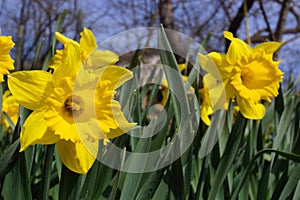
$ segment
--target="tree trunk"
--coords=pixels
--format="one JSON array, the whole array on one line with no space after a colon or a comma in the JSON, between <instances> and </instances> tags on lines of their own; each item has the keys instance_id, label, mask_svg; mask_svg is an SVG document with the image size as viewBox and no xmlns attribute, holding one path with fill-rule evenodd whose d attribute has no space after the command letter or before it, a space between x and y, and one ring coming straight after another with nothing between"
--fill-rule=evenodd
<instances>
[{"instance_id":1,"label":"tree trunk","mask_svg":"<svg viewBox=\"0 0 300 200\"><path fill-rule=\"evenodd\" d=\"M173 11L172 0L160 0L158 5L159 9L160 21L164 28L167 29L175 30L176 28L174 22ZM184 49L182 48L181 41L179 35L175 31L169 32L166 29L166 34L170 44L174 52L175 57L177 61L177 63L184 63L185 61L184 57L185 57L184 53Z\"/></svg>"}]
</instances>

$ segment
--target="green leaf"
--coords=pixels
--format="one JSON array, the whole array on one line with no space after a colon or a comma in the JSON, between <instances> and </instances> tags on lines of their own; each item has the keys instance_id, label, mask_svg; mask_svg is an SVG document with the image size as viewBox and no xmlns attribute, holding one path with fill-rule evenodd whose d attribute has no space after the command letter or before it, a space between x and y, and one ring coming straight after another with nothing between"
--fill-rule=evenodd
<instances>
[{"instance_id":1,"label":"green leaf","mask_svg":"<svg viewBox=\"0 0 300 200\"><path fill-rule=\"evenodd\" d=\"M12 129L13 131L15 128L15 126L13 122L7 114L8 113L3 112L4 116L4 117L7 121L9 124L9 125Z\"/></svg>"},{"instance_id":2,"label":"green leaf","mask_svg":"<svg viewBox=\"0 0 300 200\"><path fill-rule=\"evenodd\" d=\"M146 154L149 152L151 144L151 138L140 138L136 148L134 152L143 153L145 152L145 156L141 157L142 156L137 156L137 154L131 154L124 164L125 168L134 173L127 173L126 176L122 190L121 198L119 199L125 199L134 198L137 194L139 186L140 188L140 183L142 179L143 174L141 173L135 173L133 172L139 171L143 171L143 169L146 169L146 166L148 158ZM149 125L144 133L146 135L147 135L153 132L153 127L149 127Z\"/></svg>"},{"instance_id":3,"label":"green leaf","mask_svg":"<svg viewBox=\"0 0 300 200\"><path fill-rule=\"evenodd\" d=\"M281 85L280 85L279 89L278 93L279 92L278 96L275 99L275 110L278 115L281 116L282 113L284 109L284 101L282 89Z\"/></svg>"},{"instance_id":4,"label":"green leaf","mask_svg":"<svg viewBox=\"0 0 300 200\"><path fill-rule=\"evenodd\" d=\"M243 175L240 180L239 183L235 189L231 199L236 199L241 188L246 178L250 173L251 169L253 165L256 160L257 159L262 155L266 153L274 153L278 155L282 156L290 160L292 160L296 162L300 162L300 155L286 152L273 149L264 149L260 151L251 159L251 160L248 165L246 169L243 173Z\"/></svg>"},{"instance_id":5,"label":"green leaf","mask_svg":"<svg viewBox=\"0 0 300 200\"><path fill-rule=\"evenodd\" d=\"M87 199L99 199L106 188L109 187L111 181L113 176L114 170L99 162L100 161L95 161L94 167L93 165L92 171L89 172L87 177L85 180L86 189L81 191L86 191Z\"/></svg>"},{"instance_id":6,"label":"green leaf","mask_svg":"<svg viewBox=\"0 0 300 200\"><path fill-rule=\"evenodd\" d=\"M151 199L154 193L158 187L161 180L164 169L160 169L160 170L153 172L152 172L147 176L147 180L146 181L143 185L141 189L137 195L136 199L139 200L147 199Z\"/></svg>"},{"instance_id":7,"label":"green leaf","mask_svg":"<svg viewBox=\"0 0 300 200\"><path fill-rule=\"evenodd\" d=\"M73 191L78 180L80 175L74 172L69 170L66 166L63 165L62 168L60 184L59 191L59 198L60 200L64 200L68 199L71 194Z\"/></svg>"},{"instance_id":8,"label":"green leaf","mask_svg":"<svg viewBox=\"0 0 300 200\"><path fill-rule=\"evenodd\" d=\"M20 143L18 138L13 144L8 147L4 153L0 158L0 181L2 182L6 174L7 173L11 170L16 159L18 154L19 145Z\"/></svg>"},{"instance_id":9,"label":"green leaf","mask_svg":"<svg viewBox=\"0 0 300 200\"><path fill-rule=\"evenodd\" d=\"M46 154L44 167L42 175L42 191L41 191L39 199L42 199L47 200L49 195L50 184L51 176L51 168L53 159L53 155L54 149L55 148L54 144L52 145L47 145L46 150Z\"/></svg>"},{"instance_id":10,"label":"green leaf","mask_svg":"<svg viewBox=\"0 0 300 200\"><path fill-rule=\"evenodd\" d=\"M211 32L209 33L208 34L201 44L202 47L205 48L207 47L209 41L210 41L212 33Z\"/></svg>"},{"instance_id":11,"label":"green leaf","mask_svg":"<svg viewBox=\"0 0 300 200\"><path fill-rule=\"evenodd\" d=\"M158 187L153 196L152 200L165 200L170 199L169 194L169 188L168 181L170 177L169 177L170 175L168 171L163 177L161 180L161 181Z\"/></svg>"},{"instance_id":12,"label":"green leaf","mask_svg":"<svg viewBox=\"0 0 300 200\"><path fill-rule=\"evenodd\" d=\"M297 186L297 184L300 179L300 165L296 165L291 172L291 174L289 175L287 183L285 185L284 189L282 191L279 199L285 200L283 199L288 199L288 198L292 193Z\"/></svg>"},{"instance_id":13,"label":"green leaf","mask_svg":"<svg viewBox=\"0 0 300 200\"><path fill-rule=\"evenodd\" d=\"M185 199L184 196L184 182L182 169L181 160L180 158L173 163L172 164L169 182L170 187L171 191L176 199Z\"/></svg>"},{"instance_id":14,"label":"green leaf","mask_svg":"<svg viewBox=\"0 0 300 200\"><path fill-rule=\"evenodd\" d=\"M300 180L298 180L298 183L296 188L295 191L293 198L293 200L297 200L300 199Z\"/></svg>"},{"instance_id":15,"label":"green leaf","mask_svg":"<svg viewBox=\"0 0 300 200\"><path fill-rule=\"evenodd\" d=\"M116 198L118 187L118 185L120 177L120 171L118 171L116 175L114 183L108 199L109 200L114 200L118 198Z\"/></svg>"},{"instance_id":16,"label":"green leaf","mask_svg":"<svg viewBox=\"0 0 300 200\"><path fill-rule=\"evenodd\" d=\"M32 65L31 69L33 70L37 69L37 66L39 57L41 50L42 47L45 41L45 38L42 38L42 40L38 45L36 49L34 60L32 64Z\"/></svg>"},{"instance_id":17,"label":"green leaf","mask_svg":"<svg viewBox=\"0 0 300 200\"><path fill-rule=\"evenodd\" d=\"M263 167L263 172L261 174L261 178L258 185L257 200L263 200L267 199L268 188L268 184L270 172L270 162L265 162L264 169Z\"/></svg>"},{"instance_id":18,"label":"green leaf","mask_svg":"<svg viewBox=\"0 0 300 200\"><path fill-rule=\"evenodd\" d=\"M56 32L60 32L62 25L68 12L68 11L66 8L59 17L55 30ZM54 36L52 43L52 54L51 58L55 53L56 41L57 41L55 37Z\"/></svg>"},{"instance_id":19,"label":"green leaf","mask_svg":"<svg viewBox=\"0 0 300 200\"><path fill-rule=\"evenodd\" d=\"M239 113L236 120L232 130L229 136L227 144L225 150L225 152L222 157L219 164L215 175L214 180L211 191L210 191L208 199L213 200L217 197L216 196L221 188L226 177L233 163L235 157L238 151L241 139L243 138L244 131L248 120L246 119Z\"/></svg>"},{"instance_id":20,"label":"green leaf","mask_svg":"<svg viewBox=\"0 0 300 200\"><path fill-rule=\"evenodd\" d=\"M17 159L11 171L7 174L4 182L3 185L2 196L3 194L4 199L32 199L31 190L31 188L29 182L29 177L27 172L27 168L25 156L24 152L22 152L18 154Z\"/></svg>"},{"instance_id":21,"label":"green leaf","mask_svg":"<svg viewBox=\"0 0 300 200\"><path fill-rule=\"evenodd\" d=\"M293 114L292 114L294 110L294 98L291 98L287 105L288 105L283 111L281 115L279 123L277 127L277 134L274 141L273 148L275 149L279 148L280 144L282 141L287 132L287 130L291 122L291 121Z\"/></svg>"},{"instance_id":22,"label":"green leaf","mask_svg":"<svg viewBox=\"0 0 300 200\"><path fill-rule=\"evenodd\" d=\"M159 32L158 43L161 61L163 65L163 67L167 80L169 89L173 103L175 116L178 128L182 117L182 119L185 119L188 115L190 110L189 107L187 96L178 66L177 62L174 55L171 47L169 43L165 32L163 28L161 28ZM177 98L180 96L180 99Z\"/></svg>"}]
</instances>

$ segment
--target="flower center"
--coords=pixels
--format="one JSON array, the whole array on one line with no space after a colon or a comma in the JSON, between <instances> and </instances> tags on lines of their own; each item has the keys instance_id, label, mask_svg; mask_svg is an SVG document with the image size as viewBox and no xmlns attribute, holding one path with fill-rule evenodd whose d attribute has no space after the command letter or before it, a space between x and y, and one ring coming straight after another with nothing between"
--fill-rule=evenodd
<instances>
[{"instance_id":1,"label":"flower center","mask_svg":"<svg viewBox=\"0 0 300 200\"><path fill-rule=\"evenodd\" d=\"M263 88L269 85L273 82L274 72L274 68L271 62L265 58L259 57L256 58L256 59L242 66L241 67L241 73L240 78L241 76L242 84L244 85L249 89L258 89Z\"/></svg>"},{"instance_id":2,"label":"flower center","mask_svg":"<svg viewBox=\"0 0 300 200\"><path fill-rule=\"evenodd\" d=\"M68 116L78 115L82 112L84 107L84 103L83 99L79 96L73 95L74 96L70 96L65 100L64 104L64 108L66 112L67 110Z\"/></svg>"}]
</instances>

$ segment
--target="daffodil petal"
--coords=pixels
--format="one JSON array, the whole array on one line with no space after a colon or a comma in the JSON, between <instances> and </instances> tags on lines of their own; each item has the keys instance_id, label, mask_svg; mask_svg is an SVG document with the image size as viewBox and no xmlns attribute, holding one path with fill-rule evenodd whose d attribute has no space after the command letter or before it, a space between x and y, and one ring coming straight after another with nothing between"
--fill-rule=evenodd
<instances>
[{"instance_id":1,"label":"daffodil petal","mask_svg":"<svg viewBox=\"0 0 300 200\"><path fill-rule=\"evenodd\" d=\"M61 42L61 43L65 45L73 41L74 42L76 41L74 41L69 38L58 32L55 32L56 39Z\"/></svg>"},{"instance_id":2,"label":"daffodil petal","mask_svg":"<svg viewBox=\"0 0 300 200\"><path fill-rule=\"evenodd\" d=\"M101 82L102 81L108 80L112 82L109 85L109 89L116 89L122 85L125 82L133 77L133 73L127 69L123 67L115 66L112 65L110 66L99 69L97 74L100 78Z\"/></svg>"},{"instance_id":3,"label":"daffodil petal","mask_svg":"<svg viewBox=\"0 0 300 200\"><path fill-rule=\"evenodd\" d=\"M64 50L56 50L56 52L54 56L53 56L51 61L48 67L53 69L54 71L59 67L61 66L65 58L64 54Z\"/></svg>"},{"instance_id":4,"label":"daffodil petal","mask_svg":"<svg viewBox=\"0 0 300 200\"><path fill-rule=\"evenodd\" d=\"M118 126L118 128L114 129L110 129L110 131L107 135L108 138L114 138L119 136L125 133L126 133L137 124L135 123L129 123L127 119L126 119L124 115L121 111L122 110L118 110L113 113L114 120L115 120Z\"/></svg>"},{"instance_id":5,"label":"daffodil petal","mask_svg":"<svg viewBox=\"0 0 300 200\"><path fill-rule=\"evenodd\" d=\"M53 89L52 80L52 76L50 73L40 70L32 70L30 71L14 72L9 76L8 81L8 86L11 92L15 97L20 104L25 107L29 109L34 110L44 105L45 105L45 101Z\"/></svg>"},{"instance_id":6,"label":"daffodil petal","mask_svg":"<svg viewBox=\"0 0 300 200\"><path fill-rule=\"evenodd\" d=\"M96 141L101 140L108 137L102 132L104 131L100 128L99 123L99 121L95 118L90 118L88 121L84 122L76 122L76 126L78 133L79 136L81 140L84 144L87 142L92 141Z\"/></svg>"},{"instance_id":7,"label":"daffodil petal","mask_svg":"<svg viewBox=\"0 0 300 200\"><path fill-rule=\"evenodd\" d=\"M0 54L8 54L12 48L13 48L15 44L12 40L12 36L0 36L0 46L1 44Z\"/></svg>"},{"instance_id":8,"label":"daffodil petal","mask_svg":"<svg viewBox=\"0 0 300 200\"><path fill-rule=\"evenodd\" d=\"M225 89L226 93L226 99L228 100L232 98L237 92L237 91L233 86L230 81L231 80L228 80L224 82Z\"/></svg>"},{"instance_id":9,"label":"daffodil petal","mask_svg":"<svg viewBox=\"0 0 300 200\"><path fill-rule=\"evenodd\" d=\"M13 64L14 62L14 61L10 56L9 54L5 55L1 55L0 53L0 67L2 67L2 70L6 70L3 72L7 72L9 73L4 73L6 74L10 73L7 71L9 70L13 70L14 68Z\"/></svg>"},{"instance_id":10,"label":"daffodil petal","mask_svg":"<svg viewBox=\"0 0 300 200\"><path fill-rule=\"evenodd\" d=\"M161 82L161 84L159 84L165 88L168 88L168 83L166 78L164 78Z\"/></svg>"},{"instance_id":11,"label":"daffodil petal","mask_svg":"<svg viewBox=\"0 0 300 200\"><path fill-rule=\"evenodd\" d=\"M182 64L178 64L179 71L181 72L186 68L186 64L184 63Z\"/></svg>"},{"instance_id":12,"label":"daffodil petal","mask_svg":"<svg viewBox=\"0 0 300 200\"><path fill-rule=\"evenodd\" d=\"M161 92L162 96L162 101L161 102L163 106L165 106L167 102L169 94L169 92L168 88L162 88Z\"/></svg>"},{"instance_id":13,"label":"daffodil petal","mask_svg":"<svg viewBox=\"0 0 300 200\"><path fill-rule=\"evenodd\" d=\"M111 51L107 50L96 50L87 56L85 62L84 60L85 66L86 67L104 67L115 64L119 59L119 56L115 53Z\"/></svg>"},{"instance_id":14,"label":"daffodil petal","mask_svg":"<svg viewBox=\"0 0 300 200\"><path fill-rule=\"evenodd\" d=\"M64 55L65 59L64 59L62 64L55 70L53 74L53 78L55 85L58 85L61 79L65 77L76 77L78 71L82 65L81 58L81 53L79 45L75 43L71 42L66 45L64 51Z\"/></svg>"},{"instance_id":15,"label":"daffodil petal","mask_svg":"<svg viewBox=\"0 0 300 200\"><path fill-rule=\"evenodd\" d=\"M76 142L80 141L80 138L77 132L76 126L74 123L70 123L63 118L64 115L57 112L58 111L52 110L47 110L44 115L44 117L47 122L49 129L51 129L56 136L63 140L69 140L72 142Z\"/></svg>"},{"instance_id":16,"label":"daffodil petal","mask_svg":"<svg viewBox=\"0 0 300 200\"><path fill-rule=\"evenodd\" d=\"M210 98L205 100L211 103L209 103L211 109L214 111L221 109L224 109L226 104L226 91L223 82L218 82L212 75L208 73L203 78L204 89L201 89L201 92L204 93L206 87L207 92L209 95L206 94L206 97L204 98Z\"/></svg>"},{"instance_id":17,"label":"daffodil petal","mask_svg":"<svg viewBox=\"0 0 300 200\"><path fill-rule=\"evenodd\" d=\"M199 54L198 57L201 67L207 72L214 76L216 80L217 79L222 80L222 76L221 76L219 68L224 67L228 64L223 62L226 62L226 58L224 54L216 53L217 52L212 52L207 55Z\"/></svg>"},{"instance_id":18,"label":"daffodil petal","mask_svg":"<svg viewBox=\"0 0 300 200\"><path fill-rule=\"evenodd\" d=\"M95 158L87 149L83 144L78 142L74 143L70 141L60 140L56 145L58 151L61 159L64 165L71 170L77 173L82 174L86 174L89 170L93 164L95 160ZM98 148L98 142L94 143L91 143L89 147L87 148Z\"/></svg>"},{"instance_id":19,"label":"daffodil petal","mask_svg":"<svg viewBox=\"0 0 300 200\"><path fill-rule=\"evenodd\" d=\"M250 100L245 99L238 96L237 98L237 102L240 109L240 111L245 118L257 120L262 119L265 114L265 108L263 104L254 102L254 101L250 99Z\"/></svg>"},{"instance_id":20,"label":"daffodil petal","mask_svg":"<svg viewBox=\"0 0 300 200\"><path fill-rule=\"evenodd\" d=\"M10 74L9 70L13 70L14 68L14 64L13 66L14 60L10 57L9 53L15 44L12 40L12 36L0 36L0 82L4 82L4 78L3 75L5 75Z\"/></svg>"},{"instance_id":21,"label":"daffodil petal","mask_svg":"<svg viewBox=\"0 0 300 200\"><path fill-rule=\"evenodd\" d=\"M208 111L209 111L207 107L201 107L201 111L199 112L201 112L200 116L203 122L208 126L209 126L211 122L209 116L210 115Z\"/></svg>"},{"instance_id":22,"label":"daffodil petal","mask_svg":"<svg viewBox=\"0 0 300 200\"><path fill-rule=\"evenodd\" d=\"M20 134L20 141L21 147L20 151L22 151L26 149L29 145L40 144L53 144L59 141L59 137L53 134L53 132L47 127L47 123L44 119L44 117L45 109L41 108L32 112L26 120Z\"/></svg>"},{"instance_id":23,"label":"daffodil petal","mask_svg":"<svg viewBox=\"0 0 300 200\"><path fill-rule=\"evenodd\" d=\"M252 50L250 46L243 41L237 38L234 38L232 33L227 31L224 32L224 37L231 41L231 43L228 49L226 56L228 63L232 64L232 65L244 55L248 54L248 53L252 52Z\"/></svg>"},{"instance_id":24,"label":"daffodil petal","mask_svg":"<svg viewBox=\"0 0 300 200\"><path fill-rule=\"evenodd\" d=\"M259 44L253 48L253 51L258 51L262 50L267 54L272 54L280 48L280 46L284 43L282 42L266 42Z\"/></svg>"},{"instance_id":25,"label":"daffodil petal","mask_svg":"<svg viewBox=\"0 0 300 200\"><path fill-rule=\"evenodd\" d=\"M89 29L85 28L84 29L80 34L81 35L80 44L81 49L83 52L84 59L85 57L86 59L88 55L97 49L97 43L94 34Z\"/></svg>"}]
</instances>

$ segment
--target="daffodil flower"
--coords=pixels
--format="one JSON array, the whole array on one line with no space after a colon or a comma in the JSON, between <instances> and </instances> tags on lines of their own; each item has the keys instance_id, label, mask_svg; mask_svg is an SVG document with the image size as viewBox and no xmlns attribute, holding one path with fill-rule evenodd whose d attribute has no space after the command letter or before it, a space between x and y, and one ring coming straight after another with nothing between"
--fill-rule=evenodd
<instances>
[{"instance_id":1,"label":"daffodil flower","mask_svg":"<svg viewBox=\"0 0 300 200\"><path fill-rule=\"evenodd\" d=\"M278 96L279 83L283 80L283 72L278 69L279 62L273 61L273 53L283 44L279 42L266 42L258 45L252 48L242 40L233 37L232 33L228 32L224 32L224 37L231 41L227 54L223 54L215 52L210 53L206 55L199 54L199 61L203 68L208 72L209 76L214 77L216 82L223 82L225 88L227 99L228 100L233 97L235 97L241 113L244 117L257 120L263 118L265 111L265 106L259 101L264 100L271 102L271 98ZM210 93L217 96L220 91L216 90ZM214 66L217 66L218 72L214 70Z\"/></svg>"},{"instance_id":2,"label":"daffodil flower","mask_svg":"<svg viewBox=\"0 0 300 200\"><path fill-rule=\"evenodd\" d=\"M0 36L0 82L3 82L4 80L3 75L5 75L10 74L9 70L14 70L14 64L13 66L14 61L10 56L9 54L11 50L14 46L16 44L12 41L12 37L10 36Z\"/></svg>"},{"instance_id":3,"label":"daffodil flower","mask_svg":"<svg viewBox=\"0 0 300 200\"><path fill-rule=\"evenodd\" d=\"M18 105L17 99L13 96L9 90L6 90L3 95L2 98L2 112L5 112L9 117L14 124L16 124L18 119L19 103ZM3 115L2 116L2 120L3 124L5 124L6 129L10 127L9 122L5 119Z\"/></svg>"},{"instance_id":4,"label":"daffodil flower","mask_svg":"<svg viewBox=\"0 0 300 200\"><path fill-rule=\"evenodd\" d=\"M77 173L86 174L94 162L97 154L99 140L116 137L126 132L136 124L134 123L129 123L122 113L120 104L113 99L116 89L133 76L131 72L124 68L111 65L102 67L96 70L85 70L83 57L88 59L88 54L95 49L89 47L91 37L83 37L79 44L71 40L64 41L64 50L59 50L52 63L55 63L53 74L44 71L38 70L18 72L13 73L9 76L8 85L12 93L21 105L33 111L24 123L20 136L21 151L25 150L29 145L40 144L56 144L62 162L71 170ZM60 35L57 34L59 41Z\"/></svg>"}]
</instances>

